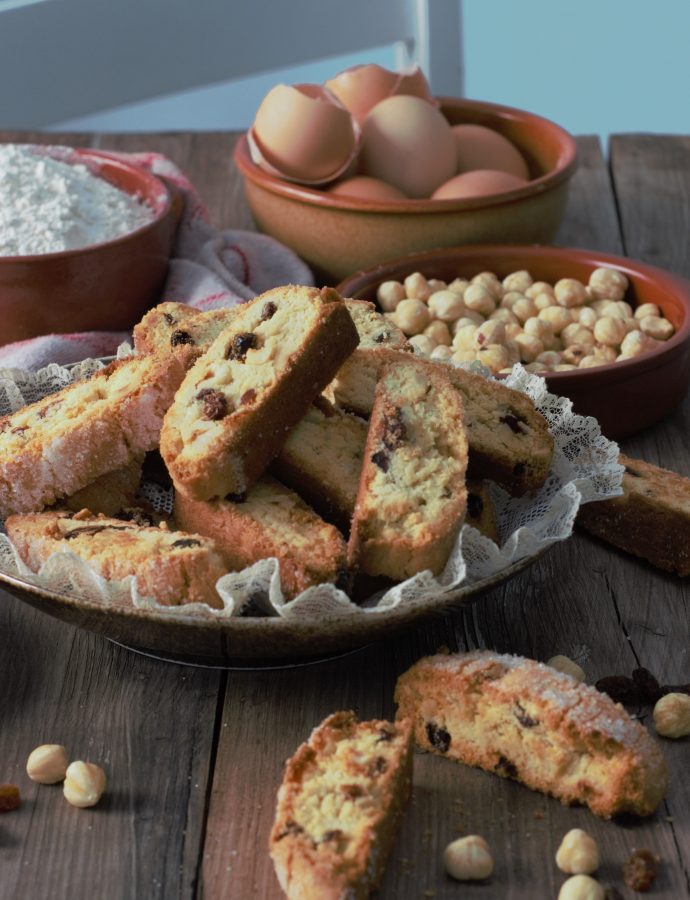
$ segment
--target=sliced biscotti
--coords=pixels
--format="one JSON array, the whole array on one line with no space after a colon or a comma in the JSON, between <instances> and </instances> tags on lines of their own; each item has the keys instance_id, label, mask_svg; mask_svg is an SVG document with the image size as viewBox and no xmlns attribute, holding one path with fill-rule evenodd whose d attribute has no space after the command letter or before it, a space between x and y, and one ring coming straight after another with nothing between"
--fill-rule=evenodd
<instances>
[{"instance_id":1,"label":"sliced biscotti","mask_svg":"<svg viewBox=\"0 0 690 900\"><path fill-rule=\"evenodd\" d=\"M124 509L135 506L135 498L141 479L144 455L140 454L130 464L114 471L104 474L74 494L65 498L62 502L65 507L74 512L78 512L83 509L88 509L93 513L112 516Z\"/></svg>"},{"instance_id":2,"label":"sliced biscotti","mask_svg":"<svg viewBox=\"0 0 690 900\"><path fill-rule=\"evenodd\" d=\"M365 900L378 883L394 841L398 824L411 791L412 771L412 745L410 723L379 721L358 722L354 713L345 711L329 715L287 762L278 795L276 815L270 838L270 852L281 887L290 900Z\"/></svg>"},{"instance_id":3,"label":"sliced biscotti","mask_svg":"<svg viewBox=\"0 0 690 900\"><path fill-rule=\"evenodd\" d=\"M14 413L0 419L0 519L14 512L37 511L59 499L73 494L104 474L128 465L143 453L158 446L163 417L184 377L185 367L178 359L153 354L142 357L134 356L114 362L95 374Z\"/></svg>"},{"instance_id":4,"label":"sliced biscotti","mask_svg":"<svg viewBox=\"0 0 690 900\"><path fill-rule=\"evenodd\" d=\"M337 409L324 398L318 398L301 421L293 429L271 468L278 478L296 491L327 520L335 523L341 530L348 532L355 504L363 458L368 426L364 420Z\"/></svg>"},{"instance_id":5,"label":"sliced biscotti","mask_svg":"<svg viewBox=\"0 0 690 900\"><path fill-rule=\"evenodd\" d=\"M204 311L179 303L166 301L151 309L133 329L133 339L135 348L138 353L173 353L183 356L188 366L206 351L224 328L230 325L240 306Z\"/></svg>"},{"instance_id":6,"label":"sliced biscotti","mask_svg":"<svg viewBox=\"0 0 690 900\"><path fill-rule=\"evenodd\" d=\"M222 604L214 584L228 571L222 557L211 540L199 535L174 532L165 527L151 527L139 524L136 520L125 520L95 515L87 510L74 514L67 511L51 510L46 512L11 516L5 521L7 533L26 565L36 572L53 553L70 552L82 559L106 580L118 581L135 574L139 593L153 598L163 605L175 606L195 602L201 602L220 609Z\"/></svg>"},{"instance_id":7,"label":"sliced biscotti","mask_svg":"<svg viewBox=\"0 0 690 900\"><path fill-rule=\"evenodd\" d=\"M175 520L183 530L201 533L213 539L222 554L229 569L240 570L264 558L275 557L279 560L282 590L286 598L290 599L310 587L325 582L336 583L343 588L347 587L346 545L340 531L324 521L295 493L266 474L248 490L246 496L239 502L224 500L202 501L194 500L177 492L175 500Z\"/></svg>"},{"instance_id":8,"label":"sliced biscotti","mask_svg":"<svg viewBox=\"0 0 690 900\"><path fill-rule=\"evenodd\" d=\"M444 369L432 363L400 355L400 360L383 368L378 384L368 434L348 550L350 565L369 575L383 575L396 580L403 580L426 569L437 575L442 571L463 521L466 508L465 474L467 465L467 440L465 432L463 403Z\"/></svg>"},{"instance_id":9,"label":"sliced biscotti","mask_svg":"<svg viewBox=\"0 0 690 900\"><path fill-rule=\"evenodd\" d=\"M346 299L345 303L356 327L360 340L357 349L341 367L326 391L336 404L358 415L368 417L372 409L378 375L381 368L387 361L387 354L380 352L385 349L412 352L412 348L403 332L391 321L378 312L375 305L366 301Z\"/></svg>"},{"instance_id":10,"label":"sliced biscotti","mask_svg":"<svg viewBox=\"0 0 690 900\"><path fill-rule=\"evenodd\" d=\"M592 534L621 549L646 560L659 568L683 576L690 576L690 479L640 460L620 454L619 461L625 468L622 481L623 495L606 500L583 504L578 512L577 523Z\"/></svg>"},{"instance_id":11,"label":"sliced biscotti","mask_svg":"<svg viewBox=\"0 0 690 900\"><path fill-rule=\"evenodd\" d=\"M288 285L268 292L241 307L231 325L225 329L188 373L167 415L161 435L161 453L177 489L198 500L244 493L278 453L288 435L357 344L357 331L345 306L336 291Z\"/></svg>"},{"instance_id":12,"label":"sliced biscotti","mask_svg":"<svg viewBox=\"0 0 690 900\"><path fill-rule=\"evenodd\" d=\"M661 750L643 726L603 693L545 665L524 658L485 651L424 657L398 679L395 694L400 719L413 719L416 743L425 750L519 781L536 790L558 797L564 804L584 803L595 813L606 818L623 813L650 815L660 803L667 788L667 769Z\"/></svg>"}]
</instances>

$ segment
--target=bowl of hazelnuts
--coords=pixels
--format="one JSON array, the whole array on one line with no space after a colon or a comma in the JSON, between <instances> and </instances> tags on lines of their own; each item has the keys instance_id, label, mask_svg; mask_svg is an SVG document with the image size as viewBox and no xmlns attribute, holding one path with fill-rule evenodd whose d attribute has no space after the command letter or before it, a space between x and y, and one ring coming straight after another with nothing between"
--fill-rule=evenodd
<instances>
[{"instance_id":1,"label":"bowl of hazelnuts","mask_svg":"<svg viewBox=\"0 0 690 900\"><path fill-rule=\"evenodd\" d=\"M499 379L517 363L545 378L550 392L571 398L576 412L596 417L604 434L611 439L624 438L666 417L685 398L690 382L690 284L677 276L637 261L589 250L517 245L485 245L442 249L402 257L352 275L336 286L341 295L374 302L407 336L415 351L437 361L461 364L478 360Z\"/></svg>"}]
</instances>

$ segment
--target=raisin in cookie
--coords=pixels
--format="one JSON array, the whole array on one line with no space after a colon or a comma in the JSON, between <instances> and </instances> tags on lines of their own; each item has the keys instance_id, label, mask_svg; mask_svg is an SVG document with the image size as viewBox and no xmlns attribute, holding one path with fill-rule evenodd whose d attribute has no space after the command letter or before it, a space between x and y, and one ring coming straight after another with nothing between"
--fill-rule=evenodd
<instances>
[{"instance_id":1,"label":"raisin in cookie","mask_svg":"<svg viewBox=\"0 0 690 900\"><path fill-rule=\"evenodd\" d=\"M204 311L177 302L164 302L150 310L133 329L133 341L137 353L173 353L181 356L188 367L207 350L220 333L231 324L240 306Z\"/></svg>"}]
</instances>

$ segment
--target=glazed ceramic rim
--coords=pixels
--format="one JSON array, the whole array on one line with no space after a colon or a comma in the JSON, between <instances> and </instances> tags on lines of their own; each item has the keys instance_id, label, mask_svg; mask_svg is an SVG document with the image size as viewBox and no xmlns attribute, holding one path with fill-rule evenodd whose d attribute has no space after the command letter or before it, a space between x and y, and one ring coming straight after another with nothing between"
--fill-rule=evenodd
<instances>
[{"instance_id":1,"label":"glazed ceramic rim","mask_svg":"<svg viewBox=\"0 0 690 900\"><path fill-rule=\"evenodd\" d=\"M437 200L425 199L386 200L376 201L331 194L301 185L285 181L264 171L252 161L249 151L247 135L242 135L235 146L234 159L241 173L254 184L277 195L299 201L308 205L346 212L397 214L405 216L438 213L460 213L510 204L538 196L556 187L571 177L577 167L577 146L574 138L563 128L550 120L530 112L507 106L462 98L438 97L442 108L452 105L456 108L491 115L500 119L547 129L558 142L560 149L555 166L543 175L531 180L523 187L474 198Z\"/></svg>"},{"instance_id":2,"label":"glazed ceramic rim","mask_svg":"<svg viewBox=\"0 0 690 900\"><path fill-rule=\"evenodd\" d=\"M583 248L555 247L536 244L477 244L443 248L406 255L389 260L368 269L364 269L345 278L336 287L337 292L346 297L353 296L381 281L395 279L406 271L410 273L422 268L433 270L434 262L456 259L460 262L475 256L495 256L499 264L501 255L524 257L526 269L530 261L563 259L566 267L569 260L595 268L606 266L618 269L639 285L656 284L677 300L683 311L682 323L672 336L658 347L646 353L627 359L604 364L592 368L555 372L545 370L544 377L553 393L561 393L556 386L565 385L586 374L589 380L600 374L610 382L612 374L619 376L613 380L624 380L632 371L639 373L649 371L665 363L668 358L675 355L680 347L690 342L690 283L681 277L657 267L628 258ZM562 277L568 277L567 268Z\"/></svg>"},{"instance_id":3,"label":"glazed ceramic rim","mask_svg":"<svg viewBox=\"0 0 690 900\"><path fill-rule=\"evenodd\" d=\"M134 197L148 207L153 213L152 219L144 224L115 238L72 249L38 254L6 255L0 256L0 266L7 263L38 264L43 262L66 259L78 255L86 255L104 248L123 244L154 229L171 212L173 203L171 191L167 184L160 178L147 170L121 157L117 153L87 148L57 147L68 152L65 160L57 153L50 154L53 145L31 144L26 146L35 147L47 152L46 154L62 162L85 165L94 176L100 178L129 196ZM136 176L141 182L139 194L130 192L114 184L100 173L105 164L124 170Z\"/></svg>"}]
</instances>

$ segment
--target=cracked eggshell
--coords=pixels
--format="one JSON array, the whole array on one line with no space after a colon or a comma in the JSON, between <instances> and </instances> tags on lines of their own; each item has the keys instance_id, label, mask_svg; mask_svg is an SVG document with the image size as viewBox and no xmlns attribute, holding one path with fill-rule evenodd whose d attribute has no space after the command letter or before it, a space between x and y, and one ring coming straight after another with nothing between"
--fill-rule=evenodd
<instances>
[{"instance_id":1,"label":"cracked eggshell","mask_svg":"<svg viewBox=\"0 0 690 900\"><path fill-rule=\"evenodd\" d=\"M278 177L307 184L325 183L345 173L355 158L358 140L358 129L351 115L329 91L320 85L300 84L292 86L280 84L271 89L260 105L248 137L252 158L255 163Z\"/></svg>"},{"instance_id":2,"label":"cracked eggshell","mask_svg":"<svg viewBox=\"0 0 690 900\"><path fill-rule=\"evenodd\" d=\"M464 199L503 193L524 187L528 180L503 171L484 169L477 169L462 173L448 180L435 190L431 199L435 200L450 199Z\"/></svg>"},{"instance_id":3,"label":"cracked eggshell","mask_svg":"<svg viewBox=\"0 0 690 900\"><path fill-rule=\"evenodd\" d=\"M469 124L452 125L457 147L457 173L463 173L471 170L488 169L504 171L524 179L529 179L529 171L526 161L515 145L501 134L493 129L481 125Z\"/></svg>"},{"instance_id":4,"label":"cracked eggshell","mask_svg":"<svg viewBox=\"0 0 690 900\"><path fill-rule=\"evenodd\" d=\"M333 78L325 82L325 87L334 94L360 124L375 105L391 96L402 95L417 96L437 106L437 102L433 97L427 80L419 65L399 73L394 72L376 64L366 64L351 67L341 72Z\"/></svg>"}]
</instances>

